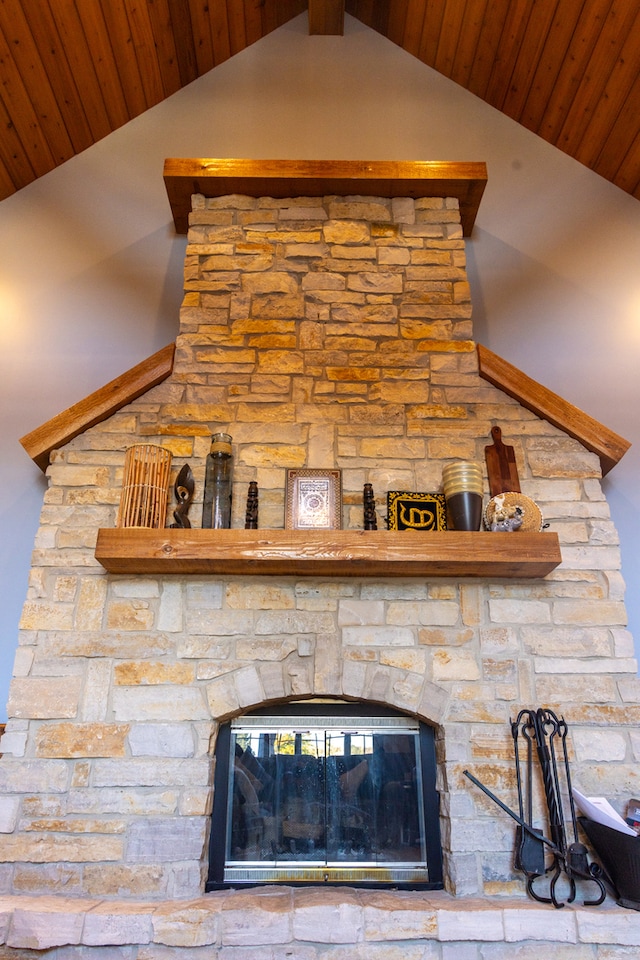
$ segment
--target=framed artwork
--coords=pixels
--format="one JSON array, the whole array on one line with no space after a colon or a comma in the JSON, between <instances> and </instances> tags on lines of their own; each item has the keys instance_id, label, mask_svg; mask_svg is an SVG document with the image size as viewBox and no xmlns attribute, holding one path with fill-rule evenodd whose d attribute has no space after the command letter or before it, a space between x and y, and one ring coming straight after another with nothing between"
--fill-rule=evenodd
<instances>
[{"instance_id":1,"label":"framed artwork","mask_svg":"<svg viewBox=\"0 0 640 960\"><path fill-rule=\"evenodd\" d=\"M286 475L285 529L340 529L342 525L342 483L341 470L337 469L289 468Z\"/></svg>"},{"instance_id":2,"label":"framed artwork","mask_svg":"<svg viewBox=\"0 0 640 960\"><path fill-rule=\"evenodd\" d=\"M446 512L446 502L444 494L412 492L389 491L387 494L388 524L390 530L443 531L447 529Z\"/></svg>"}]
</instances>

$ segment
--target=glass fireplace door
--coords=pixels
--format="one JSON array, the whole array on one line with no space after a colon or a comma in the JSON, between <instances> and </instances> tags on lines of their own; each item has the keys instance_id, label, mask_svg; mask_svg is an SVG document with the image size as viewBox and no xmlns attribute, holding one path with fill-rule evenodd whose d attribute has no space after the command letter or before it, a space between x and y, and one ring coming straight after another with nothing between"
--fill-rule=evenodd
<instances>
[{"instance_id":1,"label":"glass fireplace door","mask_svg":"<svg viewBox=\"0 0 640 960\"><path fill-rule=\"evenodd\" d=\"M353 882L358 881L428 883L428 833L425 817L425 787L420 724L406 717L348 718L326 716L248 716L233 722L229 732L223 879L226 884L273 881ZM439 845L437 817L428 827Z\"/></svg>"}]
</instances>

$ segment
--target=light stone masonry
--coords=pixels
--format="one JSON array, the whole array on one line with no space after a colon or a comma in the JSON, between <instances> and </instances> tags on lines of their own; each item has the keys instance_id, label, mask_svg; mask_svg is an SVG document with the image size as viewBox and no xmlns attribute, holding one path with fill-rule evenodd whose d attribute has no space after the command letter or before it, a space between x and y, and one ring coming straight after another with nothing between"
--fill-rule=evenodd
<instances>
[{"instance_id":1,"label":"light stone masonry","mask_svg":"<svg viewBox=\"0 0 640 960\"><path fill-rule=\"evenodd\" d=\"M598 457L479 377L471 324L471 300L457 200L345 197L275 199L195 196L185 262L185 293L173 372L169 379L53 453L21 626L0 765L0 830L2 841L0 931L13 957L46 950L54 960L192 960L534 960L628 960L640 946L639 915L616 907L547 909L526 900L522 876L512 868L514 825L464 778L467 767L499 794L515 802L510 720L524 707L550 706L569 723L573 780L585 792L604 793L622 810L627 797L640 795L640 686L626 622L619 544L602 489ZM235 460L232 527L244 527L247 484L259 482L261 527L284 527L284 480L286 467L339 467L343 478L343 525L361 528L363 483L373 483L379 528L385 527L387 490L438 492L445 463L468 458L484 465L484 451L496 423L515 450L522 491L536 501L562 546L563 563L543 580L348 578L107 575L94 559L96 530L115 523L126 447L136 439L162 444L173 453L172 482L184 462L192 466L197 488L189 519L200 526L205 461L212 432L232 434ZM436 728L446 893L271 887L204 895L217 724L257 707L320 696L377 702L417 717Z\"/></svg>"}]
</instances>

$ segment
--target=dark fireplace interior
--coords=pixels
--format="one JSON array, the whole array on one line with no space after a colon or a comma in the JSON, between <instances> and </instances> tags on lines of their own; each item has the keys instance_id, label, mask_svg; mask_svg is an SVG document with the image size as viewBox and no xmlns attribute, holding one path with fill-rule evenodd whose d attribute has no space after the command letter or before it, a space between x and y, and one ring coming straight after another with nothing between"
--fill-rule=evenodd
<instances>
[{"instance_id":1,"label":"dark fireplace interior","mask_svg":"<svg viewBox=\"0 0 640 960\"><path fill-rule=\"evenodd\" d=\"M443 887L434 730L411 717L378 707L368 709L361 704L308 701L252 712L222 725L217 739L215 787L210 850L210 872L207 889L268 882L391 885L395 887L438 889Z\"/></svg>"}]
</instances>

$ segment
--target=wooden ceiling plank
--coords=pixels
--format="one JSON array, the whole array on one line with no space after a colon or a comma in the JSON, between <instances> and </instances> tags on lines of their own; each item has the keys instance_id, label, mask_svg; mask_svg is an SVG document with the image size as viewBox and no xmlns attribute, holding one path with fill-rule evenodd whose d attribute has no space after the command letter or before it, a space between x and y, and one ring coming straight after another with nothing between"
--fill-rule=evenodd
<instances>
[{"instance_id":1,"label":"wooden ceiling plank","mask_svg":"<svg viewBox=\"0 0 640 960\"><path fill-rule=\"evenodd\" d=\"M167 158L164 165L164 179L177 233L187 233L192 194L199 194L210 197L238 194L277 197L343 195L356 194L387 197L455 197L459 200L460 216L464 234L470 236L487 179L486 164L479 162L338 161L259 160L198 158Z\"/></svg>"},{"instance_id":2,"label":"wooden ceiling plank","mask_svg":"<svg viewBox=\"0 0 640 960\"><path fill-rule=\"evenodd\" d=\"M420 42L419 59L433 68L436 60L438 46L447 0L433 0L426 5L422 28L422 34Z\"/></svg>"},{"instance_id":3,"label":"wooden ceiling plank","mask_svg":"<svg viewBox=\"0 0 640 960\"><path fill-rule=\"evenodd\" d=\"M55 167L56 162L42 130L38 117L26 88L4 32L0 28L0 60L3 75L2 95L6 110L18 134L22 147L28 154L30 163L37 177L46 173Z\"/></svg>"},{"instance_id":4,"label":"wooden ceiling plank","mask_svg":"<svg viewBox=\"0 0 640 960\"><path fill-rule=\"evenodd\" d=\"M572 6L564 4L557 4L554 19L539 57L528 93L520 114L520 122L529 129L537 132L556 84L558 76L567 57L569 48L583 4Z\"/></svg>"},{"instance_id":5,"label":"wooden ceiling plank","mask_svg":"<svg viewBox=\"0 0 640 960\"><path fill-rule=\"evenodd\" d=\"M193 28L194 45L198 76L201 76L214 67L214 60L209 21L209 0L189 0L190 17Z\"/></svg>"},{"instance_id":6,"label":"wooden ceiling plank","mask_svg":"<svg viewBox=\"0 0 640 960\"><path fill-rule=\"evenodd\" d=\"M232 56L246 48L248 44L244 12L244 7L235 0L227 0L227 15L229 27L229 38L231 54Z\"/></svg>"},{"instance_id":7,"label":"wooden ceiling plank","mask_svg":"<svg viewBox=\"0 0 640 960\"><path fill-rule=\"evenodd\" d=\"M171 343L123 374L21 438L20 442L25 450L44 472L47 468L52 451L64 445L90 427L102 421L167 378L172 373L175 345Z\"/></svg>"},{"instance_id":8,"label":"wooden ceiling plank","mask_svg":"<svg viewBox=\"0 0 640 960\"><path fill-rule=\"evenodd\" d=\"M97 65L97 78L108 116L111 130L116 129L124 124L131 118L125 97L106 24L99 4L78 4L78 13L81 25L92 63Z\"/></svg>"},{"instance_id":9,"label":"wooden ceiling plank","mask_svg":"<svg viewBox=\"0 0 640 960\"><path fill-rule=\"evenodd\" d=\"M217 65L229 59L231 54L226 2L222 2L217 4L210 4L209 9L211 38L215 64Z\"/></svg>"},{"instance_id":10,"label":"wooden ceiling plank","mask_svg":"<svg viewBox=\"0 0 640 960\"><path fill-rule=\"evenodd\" d=\"M283 25L306 11L308 4L308 0L276 0L278 27Z\"/></svg>"},{"instance_id":11,"label":"wooden ceiling plank","mask_svg":"<svg viewBox=\"0 0 640 960\"><path fill-rule=\"evenodd\" d=\"M125 0L125 8L131 34L130 50L134 55L136 61L144 95L146 109L159 103L164 99L165 93L157 49L150 17L150 2L142 3L137 0ZM114 0L107 0L108 4Z\"/></svg>"},{"instance_id":12,"label":"wooden ceiling plank","mask_svg":"<svg viewBox=\"0 0 640 960\"><path fill-rule=\"evenodd\" d=\"M636 121L640 113L640 74L633 87L627 96L624 104L613 126L608 132L604 145L591 165L600 175L613 182L617 182L617 174L638 136Z\"/></svg>"},{"instance_id":13,"label":"wooden ceiling plank","mask_svg":"<svg viewBox=\"0 0 640 960\"><path fill-rule=\"evenodd\" d=\"M543 0L533 4L523 40L519 50L507 92L502 105L502 110L509 116L519 121L533 82L534 76L546 43L558 5L558 1Z\"/></svg>"},{"instance_id":14,"label":"wooden ceiling plank","mask_svg":"<svg viewBox=\"0 0 640 960\"><path fill-rule=\"evenodd\" d=\"M533 8L530 0L512 0L509 4L494 62L484 97L494 107L501 109L506 98L522 44L526 41L526 28Z\"/></svg>"},{"instance_id":15,"label":"wooden ceiling plank","mask_svg":"<svg viewBox=\"0 0 640 960\"><path fill-rule=\"evenodd\" d=\"M111 71L111 64L105 64L105 69L107 82L113 84L118 76L126 102L129 119L139 116L150 105L147 101L128 19L124 0L100 0L102 10L113 53L113 60L116 70L115 77Z\"/></svg>"},{"instance_id":16,"label":"wooden ceiling plank","mask_svg":"<svg viewBox=\"0 0 640 960\"><path fill-rule=\"evenodd\" d=\"M401 44L405 50L414 56L418 57L420 50L420 43L422 35L425 12L425 7L424 0L409 0L407 8L403 39Z\"/></svg>"},{"instance_id":17,"label":"wooden ceiling plank","mask_svg":"<svg viewBox=\"0 0 640 960\"><path fill-rule=\"evenodd\" d=\"M487 16L487 7L490 0L467 0L464 18L450 74L452 80L466 88L468 84L479 43L483 24Z\"/></svg>"},{"instance_id":18,"label":"wooden ceiling plank","mask_svg":"<svg viewBox=\"0 0 640 960\"><path fill-rule=\"evenodd\" d=\"M189 0L167 0L169 23L168 28L172 34L179 77L179 87L186 86L198 77L198 70L194 35Z\"/></svg>"},{"instance_id":19,"label":"wooden ceiling plank","mask_svg":"<svg viewBox=\"0 0 640 960\"><path fill-rule=\"evenodd\" d=\"M16 192L16 184L12 178L6 165L0 156L0 200L5 199ZM0 135L0 143L2 139Z\"/></svg>"},{"instance_id":20,"label":"wooden ceiling plank","mask_svg":"<svg viewBox=\"0 0 640 960\"><path fill-rule=\"evenodd\" d=\"M614 0L596 43L580 84L555 143L558 147L573 154L581 141L590 119L597 106L612 72L612 68L628 34L636 15L635 4L628 5L625 0Z\"/></svg>"},{"instance_id":21,"label":"wooden ceiling plank","mask_svg":"<svg viewBox=\"0 0 640 960\"><path fill-rule=\"evenodd\" d=\"M614 181L618 186L638 199L640 199L640 130L634 137L633 142L622 159L615 173Z\"/></svg>"},{"instance_id":22,"label":"wooden ceiling plank","mask_svg":"<svg viewBox=\"0 0 640 960\"><path fill-rule=\"evenodd\" d=\"M32 103L55 164L60 164L74 155L75 150L48 78L46 69L24 13L20 0L1 0L0 5L0 26L6 38L24 83L25 89ZM31 21L39 19L31 17Z\"/></svg>"},{"instance_id":23,"label":"wooden ceiling plank","mask_svg":"<svg viewBox=\"0 0 640 960\"><path fill-rule=\"evenodd\" d=\"M386 33L387 38L396 45L402 46L406 31L407 18L411 0L391 0L389 5L388 18Z\"/></svg>"},{"instance_id":24,"label":"wooden ceiling plank","mask_svg":"<svg viewBox=\"0 0 640 960\"><path fill-rule=\"evenodd\" d=\"M630 447L630 443L569 402L563 399L479 343L477 347L480 375L518 401L525 407L579 441L589 450L599 456L603 476L616 465Z\"/></svg>"},{"instance_id":25,"label":"wooden ceiling plank","mask_svg":"<svg viewBox=\"0 0 640 960\"><path fill-rule=\"evenodd\" d=\"M460 42L466 10L466 0L459 0L453 3L449 2L445 5L443 18L435 56L434 68L444 76L451 78L455 58Z\"/></svg>"},{"instance_id":26,"label":"wooden ceiling plank","mask_svg":"<svg viewBox=\"0 0 640 960\"><path fill-rule=\"evenodd\" d=\"M7 112L1 96L0 97L0 161L7 175L3 178L6 186L7 177L14 186L5 196L9 196L24 185L29 183L36 179L36 173L31 164L10 116Z\"/></svg>"},{"instance_id":27,"label":"wooden ceiling plank","mask_svg":"<svg viewBox=\"0 0 640 960\"><path fill-rule=\"evenodd\" d=\"M248 46L260 39L263 35L263 31L261 11L262 5L261 0L244 0L244 4L245 26Z\"/></svg>"},{"instance_id":28,"label":"wooden ceiling plank","mask_svg":"<svg viewBox=\"0 0 640 960\"><path fill-rule=\"evenodd\" d=\"M48 3L41 3L37 17L29 17L29 27L41 58L48 82L63 120L75 153L79 153L93 143L94 139L79 96L76 80L70 67L53 17Z\"/></svg>"},{"instance_id":29,"label":"wooden ceiling plank","mask_svg":"<svg viewBox=\"0 0 640 960\"><path fill-rule=\"evenodd\" d=\"M563 63L557 77L537 133L552 144L557 144L561 129L586 70L598 37L614 0L585 0L579 16Z\"/></svg>"},{"instance_id":30,"label":"wooden ceiling plank","mask_svg":"<svg viewBox=\"0 0 640 960\"><path fill-rule=\"evenodd\" d=\"M308 0L308 23L309 35L325 35L342 36L344 32L344 0Z\"/></svg>"},{"instance_id":31,"label":"wooden ceiling plank","mask_svg":"<svg viewBox=\"0 0 640 960\"><path fill-rule=\"evenodd\" d=\"M598 102L575 152L576 159L588 166L594 168L603 149L609 154L617 148L611 139L612 130L623 111L627 128L635 126L640 115L640 98L638 94L638 79L640 75L640 45L636 39L640 28L640 9L631 27L605 87L603 94Z\"/></svg>"},{"instance_id":32,"label":"wooden ceiling plank","mask_svg":"<svg viewBox=\"0 0 640 960\"><path fill-rule=\"evenodd\" d=\"M186 28L187 34L186 58L181 66L177 48L176 29L171 12L169 0L147 0L147 7L162 83L163 96L168 97L196 78L195 73L190 73L188 68L196 66L192 48L190 58L188 40L191 21L183 19L187 0L182 0L180 5L174 0L172 4L175 11L178 31ZM183 81L183 68L187 67Z\"/></svg>"},{"instance_id":33,"label":"wooden ceiling plank","mask_svg":"<svg viewBox=\"0 0 640 960\"><path fill-rule=\"evenodd\" d=\"M474 57L468 79L467 88L477 96L485 100L493 64L496 58L508 10L508 3L495 4L492 2L490 16L486 16L482 23Z\"/></svg>"},{"instance_id":34,"label":"wooden ceiling plank","mask_svg":"<svg viewBox=\"0 0 640 960\"><path fill-rule=\"evenodd\" d=\"M79 99L90 127L94 143L104 137L114 129L106 106L102 87L96 72L91 51L87 41L81 18L75 4L49 0L50 9L71 71L77 82ZM83 14L90 14L95 8L80 4ZM111 95L115 96L113 89L109 87ZM88 26L93 22L89 17Z\"/></svg>"}]
</instances>

